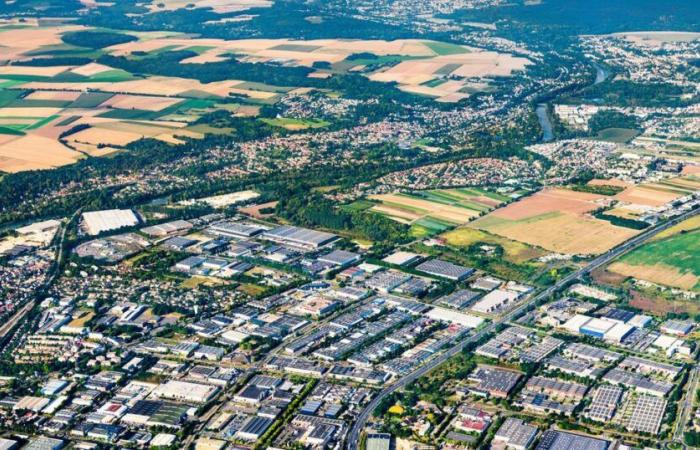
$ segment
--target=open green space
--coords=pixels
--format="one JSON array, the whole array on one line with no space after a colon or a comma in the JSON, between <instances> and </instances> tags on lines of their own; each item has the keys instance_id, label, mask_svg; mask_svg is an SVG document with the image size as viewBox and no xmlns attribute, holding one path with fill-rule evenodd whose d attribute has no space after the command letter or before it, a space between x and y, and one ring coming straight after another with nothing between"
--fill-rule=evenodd
<instances>
[{"instance_id":1,"label":"open green space","mask_svg":"<svg viewBox=\"0 0 700 450\"><path fill-rule=\"evenodd\" d=\"M260 119L264 122L270 125L290 129L317 129L327 127L331 123L320 119L306 119L284 118L276 118L274 119Z\"/></svg>"},{"instance_id":2,"label":"open green space","mask_svg":"<svg viewBox=\"0 0 700 450\"><path fill-rule=\"evenodd\" d=\"M640 134L639 130L623 128L609 128L602 130L596 135L596 139L600 140L613 142L618 143L625 143L630 141Z\"/></svg>"},{"instance_id":3,"label":"open green space","mask_svg":"<svg viewBox=\"0 0 700 450\"><path fill-rule=\"evenodd\" d=\"M675 268L682 274L691 274L696 277L700 277L700 230L696 229L691 231L682 231L672 236L659 240L651 242L638 248L621 258L620 262L635 266L655 266L660 265ZM700 283L694 286L693 290L700 291Z\"/></svg>"}]
</instances>

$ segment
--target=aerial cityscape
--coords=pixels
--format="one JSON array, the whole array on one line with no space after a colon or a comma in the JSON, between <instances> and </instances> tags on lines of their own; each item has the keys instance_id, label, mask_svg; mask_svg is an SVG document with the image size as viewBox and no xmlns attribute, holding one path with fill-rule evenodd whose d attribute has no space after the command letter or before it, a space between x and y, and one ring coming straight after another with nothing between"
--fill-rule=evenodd
<instances>
[{"instance_id":1,"label":"aerial cityscape","mask_svg":"<svg viewBox=\"0 0 700 450\"><path fill-rule=\"evenodd\" d=\"M700 448L700 4L690 0L3 0L0 4L0 450L146 449L165 450L678 450Z\"/></svg>"}]
</instances>

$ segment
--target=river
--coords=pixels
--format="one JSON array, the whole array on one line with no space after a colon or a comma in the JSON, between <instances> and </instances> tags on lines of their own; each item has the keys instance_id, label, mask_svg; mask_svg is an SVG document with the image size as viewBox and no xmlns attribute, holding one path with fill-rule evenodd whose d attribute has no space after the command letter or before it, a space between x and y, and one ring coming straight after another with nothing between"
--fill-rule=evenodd
<instances>
[{"instance_id":1,"label":"river","mask_svg":"<svg viewBox=\"0 0 700 450\"><path fill-rule=\"evenodd\" d=\"M596 77L594 82L594 86L603 82L608 78L609 74L607 70L604 67L594 62L592 64L596 70Z\"/></svg>"},{"instance_id":2,"label":"river","mask_svg":"<svg viewBox=\"0 0 700 450\"><path fill-rule=\"evenodd\" d=\"M543 134L542 141L544 142L548 142L552 141L554 137L553 132L553 127L549 116L547 104L542 103L537 106L536 111L539 123L542 129Z\"/></svg>"}]
</instances>

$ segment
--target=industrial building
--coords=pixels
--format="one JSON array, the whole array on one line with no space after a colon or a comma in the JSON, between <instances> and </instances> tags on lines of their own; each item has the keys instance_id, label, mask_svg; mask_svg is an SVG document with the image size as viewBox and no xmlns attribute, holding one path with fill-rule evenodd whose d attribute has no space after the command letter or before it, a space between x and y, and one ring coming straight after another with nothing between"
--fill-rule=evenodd
<instances>
[{"instance_id":1,"label":"industrial building","mask_svg":"<svg viewBox=\"0 0 700 450\"><path fill-rule=\"evenodd\" d=\"M82 214L82 226L85 232L90 235L97 235L104 232L132 226L139 224L139 219L131 209L123 210L114 209L108 210L86 212Z\"/></svg>"},{"instance_id":2,"label":"industrial building","mask_svg":"<svg viewBox=\"0 0 700 450\"><path fill-rule=\"evenodd\" d=\"M292 226L282 226L263 232L262 236L268 240L279 243L311 250L318 249L331 243L337 240L338 236L334 234L303 228Z\"/></svg>"}]
</instances>

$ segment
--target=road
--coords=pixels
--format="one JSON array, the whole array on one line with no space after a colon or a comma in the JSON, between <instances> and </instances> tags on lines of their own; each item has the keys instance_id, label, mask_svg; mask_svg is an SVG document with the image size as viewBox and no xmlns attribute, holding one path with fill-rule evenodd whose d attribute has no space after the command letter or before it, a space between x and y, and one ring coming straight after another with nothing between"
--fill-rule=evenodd
<instances>
[{"instance_id":1,"label":"road","mask_svg":"<svg viewBox=\"0 0 700 450\"><path fill-rule=\"evenodd\" d=\"M695 364L691 370L687 384L686 394L680 407L681 409L676 424L676 428L673 434L673 441L678 442L683 442L684 433L689 417L692 412L695 396L696 396L698 381L700 377L700 365Z\"/></svg>"},{"instance_id":2,"label":"road","mask_svg":"<svg viewBox=\"0 0 700 450\"><path fill-rule=\"evenodd\" d=\"M60 272L63 258L64 244L66 235L71 223L75 220L82 210L82 207L73 214L63 227L60 236L55 245L56 249L55 263L50 270L51 272L43 284L35 291L37 294L43 292L50 287ZM5 337L9 335L24 318L34 307L36 303L36 294L35 298L31 300L12 316L0 329L0 341L5 342Z\"/></svg>"},{"instance_id":3,"label":"road","mask_svg":"<svg viewBox=\"0 0 700 450\"><path fill-rule=\"evenodd\" d=\"M478 341L501 325L507 323L525 311L532 305L550 296L563 287L572 282L607 264L616 258L640 245L652 237L684 220L700 213L700 209L690 211L669 221L650 228L615 248L597 257L584 267L566 276L553 285L534 296L524 303L500 318L492 322L480 331L457 343L456 345L423 366L399 379L394 383L380 391L361 412L347 436L345 448L349 450L358 450L359 439L362 431L372 413L383 399L410 384L460 352L468 345Z\"/></svg>"}]
</instances>

